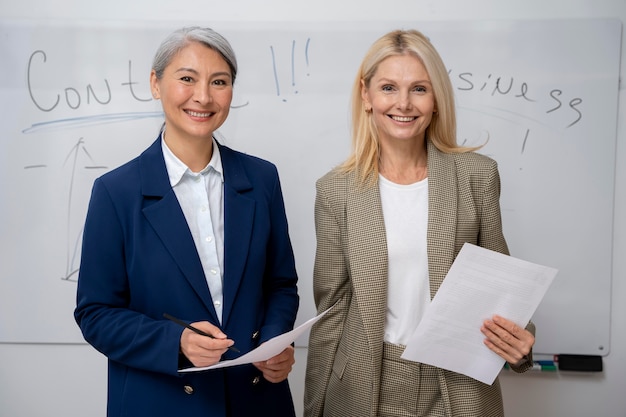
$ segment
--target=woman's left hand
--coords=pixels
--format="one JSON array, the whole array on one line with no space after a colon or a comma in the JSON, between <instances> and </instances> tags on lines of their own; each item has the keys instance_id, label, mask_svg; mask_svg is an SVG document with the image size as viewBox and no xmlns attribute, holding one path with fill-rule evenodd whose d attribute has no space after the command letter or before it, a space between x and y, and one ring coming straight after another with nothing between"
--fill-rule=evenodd
<instances>
[{"instance_id":1,"label":"woman's left hand","mask_svg":"<svg viewBox=\"0 0 626 417\"><path fill-rule=\"evenodd\" d=\"M527 330L500 316L496 315L490 320L485 320L481 329L486 338L484 342L487 347L503 358L513 366L520 365L525 361L535 342L535 337Z\"/></svg>"},{"instance_id":2,"label":"woman's left hand","mask_svg":"<svg viewBox=\"0 0 626 417\"><path fill-rule=\"evenodd\" d=\"M291 371L293 366L295 363L295 351L292 346L288 346L287 348L277 355L263 362L255 362L254 364L263 374L264 378L270 382L276 383L281 382L286 379Z\"/></svg>"}]
</instances>

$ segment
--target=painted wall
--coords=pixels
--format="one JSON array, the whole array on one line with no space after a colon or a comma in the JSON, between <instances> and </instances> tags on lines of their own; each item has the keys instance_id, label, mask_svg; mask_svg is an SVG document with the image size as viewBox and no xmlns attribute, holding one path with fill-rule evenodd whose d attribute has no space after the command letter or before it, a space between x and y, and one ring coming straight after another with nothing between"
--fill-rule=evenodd
<instances>
[{"instance_id":1,"label":"painted wall","mask_svg":"<svg viewBox=\"0 0 626 417\"><path fill-rule=\"evenodd\" d=\"M352 21L371 22L406 20L407 16L415 16L415 20L552 19L615 17L626 22L626 2L622 0L536 0L514 1L480 0L472 2L453 0L447 2L418 0L392 0L382 4L371 0L347 0L342 2L323 0L304 2L277 0L258 2L252 0L223 2L191 0L184 3L165 0L161 2L138 0L131 2L112 0L107 2L24 0L0 6L0 19L22 18L45 19L99 19L139 21L171 21L176 23L197 22L198 14L206 14L208 22L225 21ZM621 301L626 298L626 257L620 255L626 252L626 192L626 109L622 106L619 111L616 163L614 245L611 320L611 353L604 358L605 371L599 374L563 373L517 375L504 373L501 379L505 398L505 405L508 417L525 416L626 416L626 398L623 394L626 383L626 304ZM13 417L52 416L105 416L106 376L106 359L87 345L33 344L0 344L0 415ZM298 348L296 368L290 377L297 409L301 410L306 348ZM622 40L621 79L626 71L626 47ZM619 97L621 105L626 97L621 85ZM10 298L12 294L0 294L0 301ZM589 137L591 147L595 138Z\"/></svg>"}]
</instances>

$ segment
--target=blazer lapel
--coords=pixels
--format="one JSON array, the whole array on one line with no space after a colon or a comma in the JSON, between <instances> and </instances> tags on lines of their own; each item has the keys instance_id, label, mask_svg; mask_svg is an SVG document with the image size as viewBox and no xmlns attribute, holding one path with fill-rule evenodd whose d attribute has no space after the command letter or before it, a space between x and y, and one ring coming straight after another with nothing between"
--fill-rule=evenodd
<instances>
[{"instance_id":1,"label":"blazer lapel","mask_svg":"<svg viewBox=\"0 0 626 417\"><path fill-rule=\"evenodd\" d=\"M243 194L253 188L252 184L235 152L218 144L223 165L225 182L224 187L224 274L223 293L224 299L222 317L223 327L227 324L237 292L243 276L252 236L255 205L255 201Z\"/></svg>"},{"instance_id":2,"label":"blazer lapel","mask_svg":"<svg viewBox=\"0 0 626 417\"><path fill-rule=\"evenodd\" d=\"M160 138L140 156L141 181L142 193L144 197L144 205L143 212L147 220L153 228L193 289L206 306L214 323L219 323L210 295L201 263L192 236L181 208L174 192L170 184L162 152Z\"/></svg>"},{"instance_id":3,"label":"blazer lapel","mask_svg":"<svg viewBox=\"0 0 626 417\"><path fill-rule=\"evenodd\" d=\"M355 180L356 176L351 174L346 206L348 245L351 275L354 287L354 296L357 300L367 336L373 353L377 358L382 352L382 340L384 336L384 329L386 313L388 264L387 247L380 193L377 180L373 185L357 185Z\"/></svg>"},{"instance_id":4,"label":"blazer lapel","mask_svg":"<svg viewBox=\"0 0 626 417\"><path fill-rule=\"evenodd\" d=\"M367 334L373 349L377 349L384 334L384 327L386 314L388 265L387 247L380 193L378 183L361 188L356 182L356 174L351 174L347 202L347 220L349 257L355 296L359 303ZM458 198L456 168L453 155L442 153L428 140L428 167L429 199L427 240L428 262L431 298L436 293L452 263L454 258Z\"/></svg>"},{"instance_id":5,"label":"blazer lapel","mask_svg":"<svg viewBox=\"0 0 626 417\"><path fill-rule=\"evenodd\" d=\"M454 259L458 199L456 170L454 155L442 153L428 140L428 196L429 202L427 240L428 262L431 298L432 299L442 282Z\"/></svg>"}]
</instances>

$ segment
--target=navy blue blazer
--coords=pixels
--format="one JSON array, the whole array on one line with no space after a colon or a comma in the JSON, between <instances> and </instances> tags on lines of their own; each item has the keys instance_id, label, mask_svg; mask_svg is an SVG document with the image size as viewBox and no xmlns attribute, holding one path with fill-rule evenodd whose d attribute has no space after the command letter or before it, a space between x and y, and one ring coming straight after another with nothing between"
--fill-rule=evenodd
<instances>
[{"instance_id":1,"label":"navy blue blazer","mask_svg":"<svg viewBox=\"0 0 626 417\"><path fill-rule=\"evenodd\" d=\"M253 349L263 342L293 328L298 307L297 276L278 173L274 164L219 145L224 172L224 277L222 326L218 321L196 248L182 210L170 185L159 138L137 158L102 176L94 182L85 225L77 294L77 304L74 314L86 341L108 358L108 416L158 416L295 416L293 402L287 381L276 384L266 381L254 366L247 365L189 374L179 374L179 345L182 327L162 317L166 312L189 322L206 320L219 327L232 339L241 353L227 352L222 359L231 359Z\"/></svg>"}]
</instances>

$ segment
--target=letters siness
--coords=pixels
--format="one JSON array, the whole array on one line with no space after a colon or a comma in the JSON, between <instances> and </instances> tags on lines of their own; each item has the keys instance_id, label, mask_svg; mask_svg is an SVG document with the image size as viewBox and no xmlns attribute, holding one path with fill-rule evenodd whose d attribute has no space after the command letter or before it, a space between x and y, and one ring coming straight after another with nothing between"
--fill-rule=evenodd
<instances>
[{"instance_id":1,"label":"letters siness","mask_svg":"<svg viewBox=\"0 0 626 417\"><path fill-rule=\"evenodd\" d=\"M83 93L78 88L71 86L64 87L61 91L52 95L45 96L36 94L32 86L34 77L42 73L41 68L45 68L47 58L47 54L42 50L36 50L29 57L27 68L27 77L28 91L33 104L40 110L44 112L48 112L52 111L63 103L61 97L63 96L65 105L69 108L75 110L79 109L83 105L87 105L92 104L92 99L97 103L101 105L106 105L110 103L112 99L112 94L108 79L104 78L97 93L91 83L87 84ZM133 81L132 74L132 61L129 60L128 67L128 80L119 84L123 86L128 86L130 95L134 101L146 102L154 100L150 97L144 99L137 95L134 86L137 82ZM44 70L44 74L49 73Z\"/></svg>"},{"instance_id":2,"label":"letters siness","mask_svg":"<svg viewBox=\"0 0 626 417\"><path fill-rule=\"evenodd\" d=\"M525 82L517 82L513 77L495 76L491 73L486 75L480 76L476 75L471 72L463 72L455 73L451 70L448 71L454 88L460 91L466 91L483 92L491 96L506 96L510 95L516 98L522 99L528 102L537 103L541 111L548 115L560 113L567 117L568 123L565 128L571 127L577 123L582 119L582 111L579 107L583 101L581 97L573 97L569 99L563 97L563 91L557 88L553 88L548 92L543 92L535 96L531 90L529 84Z\"/></svg>"}]
</instances>

